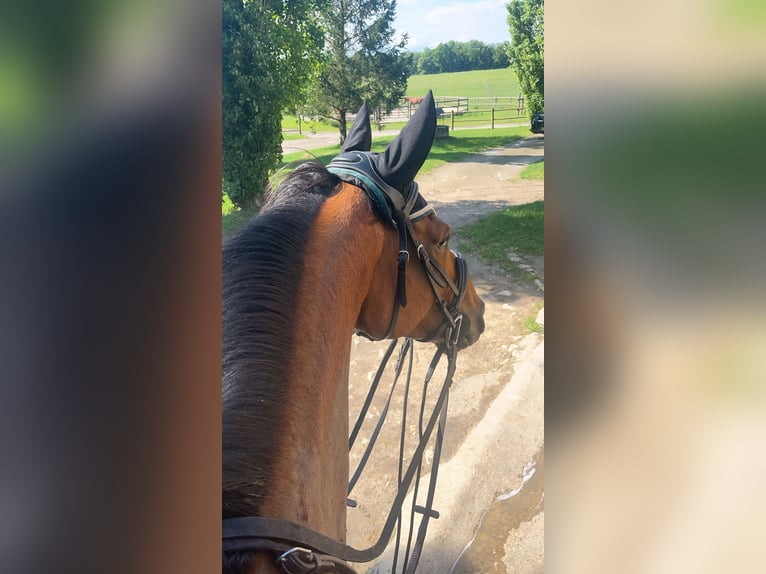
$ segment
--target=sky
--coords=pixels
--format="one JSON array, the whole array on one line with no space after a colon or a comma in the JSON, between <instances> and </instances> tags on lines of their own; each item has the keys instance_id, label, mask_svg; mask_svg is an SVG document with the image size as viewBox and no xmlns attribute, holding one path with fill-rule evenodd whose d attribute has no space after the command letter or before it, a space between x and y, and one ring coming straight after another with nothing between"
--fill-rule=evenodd
<instances>
[{"instance_id":1,"label":"sky","mask_svg":"<svg viewBox=\"0 0 766 574\"><path fill-rule=\"evenodd\" d=\"M508 0L398 0L395 28L398 34L406 32L410 34L407 49L411 51L419 51L427 47L432 48L441 43L451 40L463 42L474 39L490 44L509 40L506 5Z\"/></svg>"}]
</instances>

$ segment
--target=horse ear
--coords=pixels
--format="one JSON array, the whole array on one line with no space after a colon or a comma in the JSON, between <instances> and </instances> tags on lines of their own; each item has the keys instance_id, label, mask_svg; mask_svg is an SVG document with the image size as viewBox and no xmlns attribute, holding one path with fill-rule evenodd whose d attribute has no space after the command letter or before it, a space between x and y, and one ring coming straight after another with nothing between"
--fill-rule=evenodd
<instances>
[{"instance_id":1,"label":"horse ear","mask_svg":"<svg viewBox=\"0 0 766 574\"><path fill-rule=\"evenodd\" d=\"M357 113L353 124L347 135L341 150L342 152L359 151L370 151L372 140L370 120L367 102L365 101Z\"/></svg>"},{"instance_id":2,"label":"horse ear","mask_svg":"<svg viewBox=\"0 0 766 574\"><path fill-rule=\"evenodd\" d=\"M425 161L432 146L436 129L436 111L432 91L428 91L414 114L398 135L389 145L386 150L375 157L375 167L386 183L399 190L403 190L405 186L412 182Z\"/></svg>"}]
</instances>

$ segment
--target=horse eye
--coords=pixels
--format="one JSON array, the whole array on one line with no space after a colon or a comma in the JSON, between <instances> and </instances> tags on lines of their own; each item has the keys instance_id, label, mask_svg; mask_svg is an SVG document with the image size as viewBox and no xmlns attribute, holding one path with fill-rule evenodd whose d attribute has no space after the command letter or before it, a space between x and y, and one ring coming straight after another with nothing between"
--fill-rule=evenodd
<instances>
[{"instance_id":1,"label":"horse eye","mask_svg":"<svg viewBox=\"0 0 766 574\"><path fill-rule=\"evenodd\" d=\"M447 246L448 242L448 238L443 240L437 245L438 249L443 249Z\"/></svg>"}]
</instances>

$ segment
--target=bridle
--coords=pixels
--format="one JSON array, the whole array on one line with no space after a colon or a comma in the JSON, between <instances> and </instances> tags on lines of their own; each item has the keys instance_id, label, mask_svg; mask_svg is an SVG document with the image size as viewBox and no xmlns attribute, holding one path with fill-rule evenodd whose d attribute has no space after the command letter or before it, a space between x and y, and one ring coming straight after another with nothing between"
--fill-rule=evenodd
<instances>
[{"instance_id":1,"label":"bridle","mask_svg":"<svg viewBox=\"0 0 766 574\"><path fill-rule=\"evenodd\" d=\"M406 285L406 269L409 261L408 238L413 244L430 284L437 304L445 320L429 340L445 333L445 344L457 344L463 317L457 310L463 298L467 283L467 263L457 251L451 251L456 259L456 284L442 266L430 256L425 246L420 242L412 224L436 212L419 193L418 184L413 180L403 191L393 188L380 176L369 152L348 152L339 155L330 162L328 170L348 182L362 189L370 199L374 209L382 220L397 229L399 237L399 249L397 257L397 280L392 314L386 334L377 339L365 333L358 333L372 340L388 339L393 332L400 308L407 306ZM441 296L437 287L449 287L453 295L452 303L447 304Z\"/></svg>"},{"instance_id":2,"label":"bridle","mask_svg":"<svg viewBox=\"0 0 766 574\"><path fill-rule=\"evenodd\" d=\"M418 212L428 211L424 216L435 212L425 201L419 193L416 182L412 182L410 196L405 208L392 214L399 231L399 245L397 273L397 284L392 314L386 334L378 339L374 338L363 332L358 333L372 340L389 339L393 331L398 318L399 308L407 306L406 287L406 271L410 256L407 243L409 238L413 245L424 270L436 302L444 318L437 331L429 335L425 340L433 340L444 334L445 344L450 345L457 344L463 317L458 308L462 301L467 283L467 265L465 260L458 252L451 250L456 259L456 282L452 280L441 264L430 256L424 244L420 242L413 227L414 220L410 215L411 205L419 200L427 206ZM449 304L442 298L439 288L450 288L453 295L452 300Z\"/></svg>"},{"instance_id":3,"label":"bridle","mask_svg":"<svg viewBox=\"0 0 766 574\"><path fill-rule=\"evenodd\" d=\"M391 320L386 333L381 339L389 338L395 327L400 307L407 306L406 285L406 271L409 260L408 240L412 241L444 320L428 339L443 338L444 343L437 351L430 365L423 387L428 384L441 357L448 356L447 375L427 424L423 427L423 408L420 414L420 439L405 474L400 459L399 488L387 520L376 544L364 550L359 550L328 537L307 527L285 520L252 516L223 519L223 552L268 551L273 553L276 565L286 574L356 574L347 562L371 562L383 553L398 522L401 529L401 512L405 497L414 478L417 492L424 451L437 424L438 428L425 507L416 506L413 495L411 525L415 511L423 515L412 555L409 542L404 560L407 574L414 572L418 562L429 518L438 516L432 505L446 417L449 387L454 373L463 316L458 309L463 299L467 284L467 264L460 254L453 251L456 261L456 281L452 280L444 268L432 258L415 233L413 223L435 212L420 194L414 180L403 193L388 186L377 173L367 154L352 152L339 155L328 167L330 171L365 191L379 216L398 230L397 281ZM405 339L396 364L394 381L384 408L363 455L349 483L349 495L365 467L386 416L393 392L408 353L410 369L405 380L409 390L412 361L412 339ZM393 340L385 354L349 439L349 449L353 446L377 389L384 370L399 340ZM438 291L447 287L453 293L452 301L447 303ZM348 505L355 506L355 502L349 498Z\"/></svg>"}]
</instances>

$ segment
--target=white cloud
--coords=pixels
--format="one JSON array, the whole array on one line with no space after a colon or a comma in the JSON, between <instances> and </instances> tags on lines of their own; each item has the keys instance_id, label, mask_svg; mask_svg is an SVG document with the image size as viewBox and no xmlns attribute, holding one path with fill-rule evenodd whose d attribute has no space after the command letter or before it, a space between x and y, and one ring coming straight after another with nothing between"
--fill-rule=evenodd
<instances>
[{"instance_id":1,"label":"white cloud","mask_svg":"<svg viewBox=\"0 0 766 574\"><path fill-rule=\"evenodd\" d=\"M466 0L449 3L437 0L399 0L397 4L397 16L395 28L399 34L406 32L409 34L408 49L415 51L428 47L432 48L440 43L454 40L463 42L473 39L480 40L486 43L496 43L509 40L506 4L508 0L482 0L474 1Z\"/></svg>"}]
</instances>

